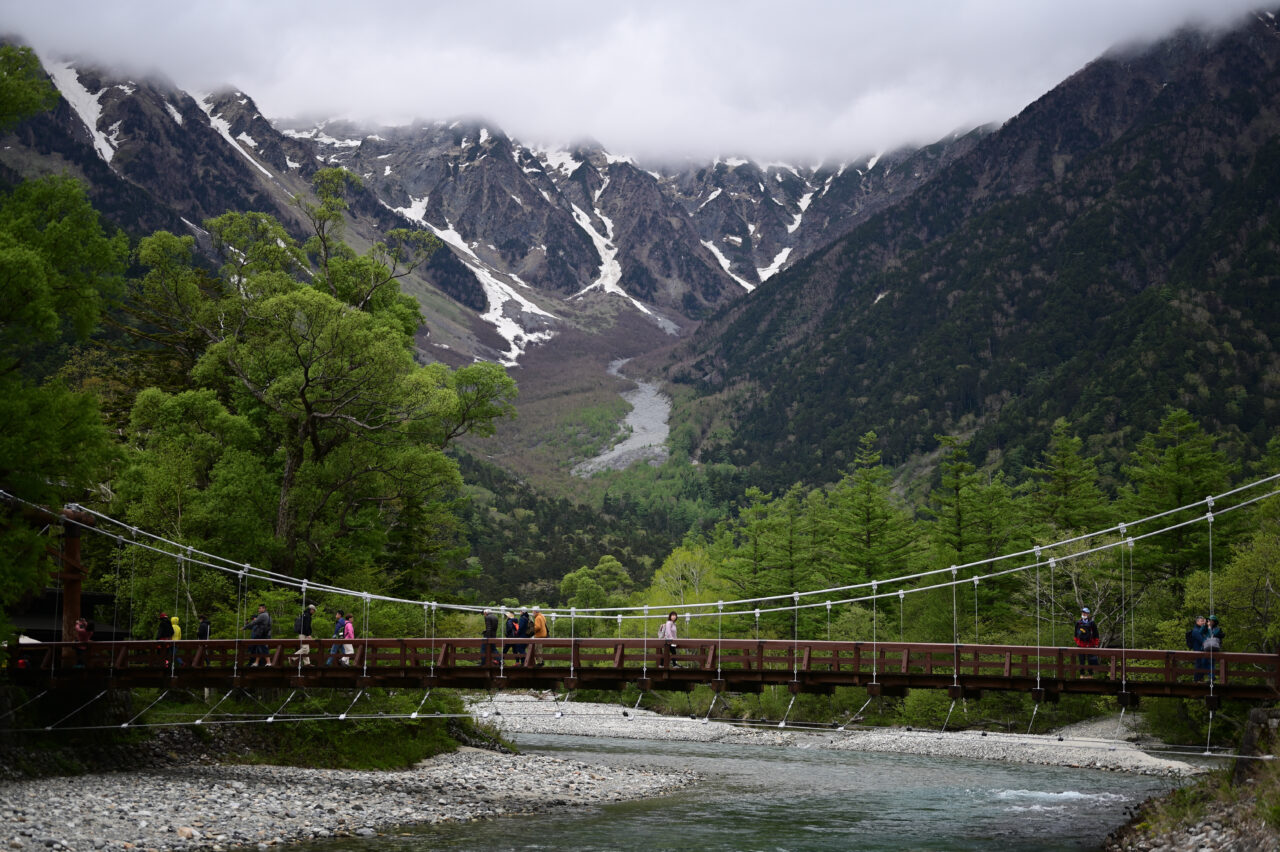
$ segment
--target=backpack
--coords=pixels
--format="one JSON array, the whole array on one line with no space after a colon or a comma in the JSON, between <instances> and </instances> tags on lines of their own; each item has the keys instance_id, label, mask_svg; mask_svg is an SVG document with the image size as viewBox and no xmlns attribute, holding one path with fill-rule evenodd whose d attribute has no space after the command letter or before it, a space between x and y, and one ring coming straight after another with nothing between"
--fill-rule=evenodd
<instances>
[{"instance_id":1,"label":"backpack","mask_svg":"<svg viewBox=\"0 0 1280 852\"><path fill-rule=\"evenodd\" d=\"M304 626L304 620L302 615L300 615L295 618L293 633L302 635Z\"/></svg>"}]
</instances>

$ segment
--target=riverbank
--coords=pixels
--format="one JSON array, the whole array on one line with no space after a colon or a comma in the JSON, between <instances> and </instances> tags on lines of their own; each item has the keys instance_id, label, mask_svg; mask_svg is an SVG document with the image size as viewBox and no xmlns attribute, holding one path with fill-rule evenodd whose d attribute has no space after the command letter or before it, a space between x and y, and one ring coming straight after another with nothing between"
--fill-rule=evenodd
<instances>
[{"instance_id":1,"label":"riverbank","mask_svg":"<svg viewBox=\"0 0 1280 852\"><path fill-rule=\"evenodd\" d=\"M111 850L132 849L165 850L250 848L344 836L373 837L403 825L469 821L506 815L551 811L661 795L695 782L697 775L688 772L604 767L543 756L508 755L467 748L434 758L409 771L365 772L240 765L196 765L155 770L34 779L0 784L0 841L7 849Z\"/></svg>"},{"instance_id":2,"label":"riverbank","mask_svg":"<svg viewBox=\"0 0 1280 852\"><path fill-rule=\"evenodd\" d=\"M548 696L503 693L471 703L472 713L510 737L525 733L730 743L913 754L1127 772L1177 779L1203 773L1201 767L1148 754L1129 741L1107 738L1103 729L1108 723L1115 732L1116 722L1078 726L1047 736L965 731L945 732L902 729L807 729L779 727L751 728L685 717L663 716L646 710L626 708L617 705L554 701Z\"/></svg>"}]
</instances>

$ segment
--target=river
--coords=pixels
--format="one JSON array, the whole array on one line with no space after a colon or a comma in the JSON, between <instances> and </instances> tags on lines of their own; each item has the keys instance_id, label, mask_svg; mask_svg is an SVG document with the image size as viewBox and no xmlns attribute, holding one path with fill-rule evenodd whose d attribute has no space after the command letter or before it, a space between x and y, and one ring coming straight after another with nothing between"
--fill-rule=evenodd
<instances>
[{"instance_id":1,"label":"river","mask_svg":"<svg viewBox=\"0 0 1280 852\"><path fill-rule=\"evenodd\" d=\"M671 401L652 383L636 380L637 388L621 394L631 408L625 419L625 425L629 430L627 437L596 457L581 462L571 470L574 475L587 477L596 472L608 469L623 469L640 460L647 460L660 464L667 459L668 451L665 445L669 432L668 421L671 409ZM608 371L610 375L621 377L621 368L630 359L618 359L609 364Z\"/></svg>"},{"instance_id":2,"label":"river","mask_svg":"<svg viewBox=\"0 0 1280 852\"><path fill-rule=\"evenodd\" d=\"M858 850L1085 850L1098 848L1106 834L1126 820L1125 809L1170 788L1173 782L1153 777L1055 767L847 751L671 741L648 741L521 734L517 740L522 750L596 763L691 768L706 777L699 785L665 797L541 815L527 815L466 824L405 828L405 834L360 841L346 840L308 847L316 852L343 850L647 850Z\"/></svg>"}]
</instances>

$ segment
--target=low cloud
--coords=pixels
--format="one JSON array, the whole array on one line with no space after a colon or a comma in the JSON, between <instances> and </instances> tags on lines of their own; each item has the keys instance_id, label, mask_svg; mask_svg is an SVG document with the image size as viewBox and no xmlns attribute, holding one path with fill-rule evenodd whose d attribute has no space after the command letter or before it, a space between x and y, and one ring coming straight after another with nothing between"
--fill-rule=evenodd
<instances>
[{"instance_id":1,"label":"low cloud","mask_svg":"<svg viewBox=\"0 0 1280 852\"><path fill-rule=\"evenodd\" d=\"M65 2L56 6L5 0L5 27L31 42L45 56L84 56L140 76L158 72L193 92L230 84L251 95L268 117L331 116L381 124L480 115L523 141L551 142L591 136L613 150L651 157L743 155L764 159L852 156L932 141L959 129L1005 120L1098 55L1117 44L1154 40L1187 23L1214 28L1242 18L1250 0L1217 0L1209 10L1203 0L1079 0L1065 5L1008 0L954 0L950 2L663 2L604 4L587 0L548 0L535 4L475 0L467 4L288 2L252 3L245 0L207 4Z\"/></svg>"}]
</instances>

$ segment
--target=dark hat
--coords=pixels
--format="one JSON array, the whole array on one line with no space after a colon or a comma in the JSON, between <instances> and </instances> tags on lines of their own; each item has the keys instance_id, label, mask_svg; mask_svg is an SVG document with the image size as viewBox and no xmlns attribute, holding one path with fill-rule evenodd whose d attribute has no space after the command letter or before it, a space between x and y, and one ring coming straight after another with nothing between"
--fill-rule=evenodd
<instances>
[{"instance_id":1,"label":"dark hat","mask_svg":"<svg viewBox=\"0 0 1280 852\"><path fill-rule=\"evenodd\" d=\"M1216 615L1212 614L1208 616L1208 619L1212 621L1218 621L1218 617Z\"/></svg>"},{"instance_id":2,"label":"dark hat","mask_svg":"<svg viewBox=\"0 0 1280 852\"><path fill-rule=\"evenodd\" d=\"M168 618L167 614L165 612L161 611L158 616L158 618Z\"/></svg>"}]
</instances>

